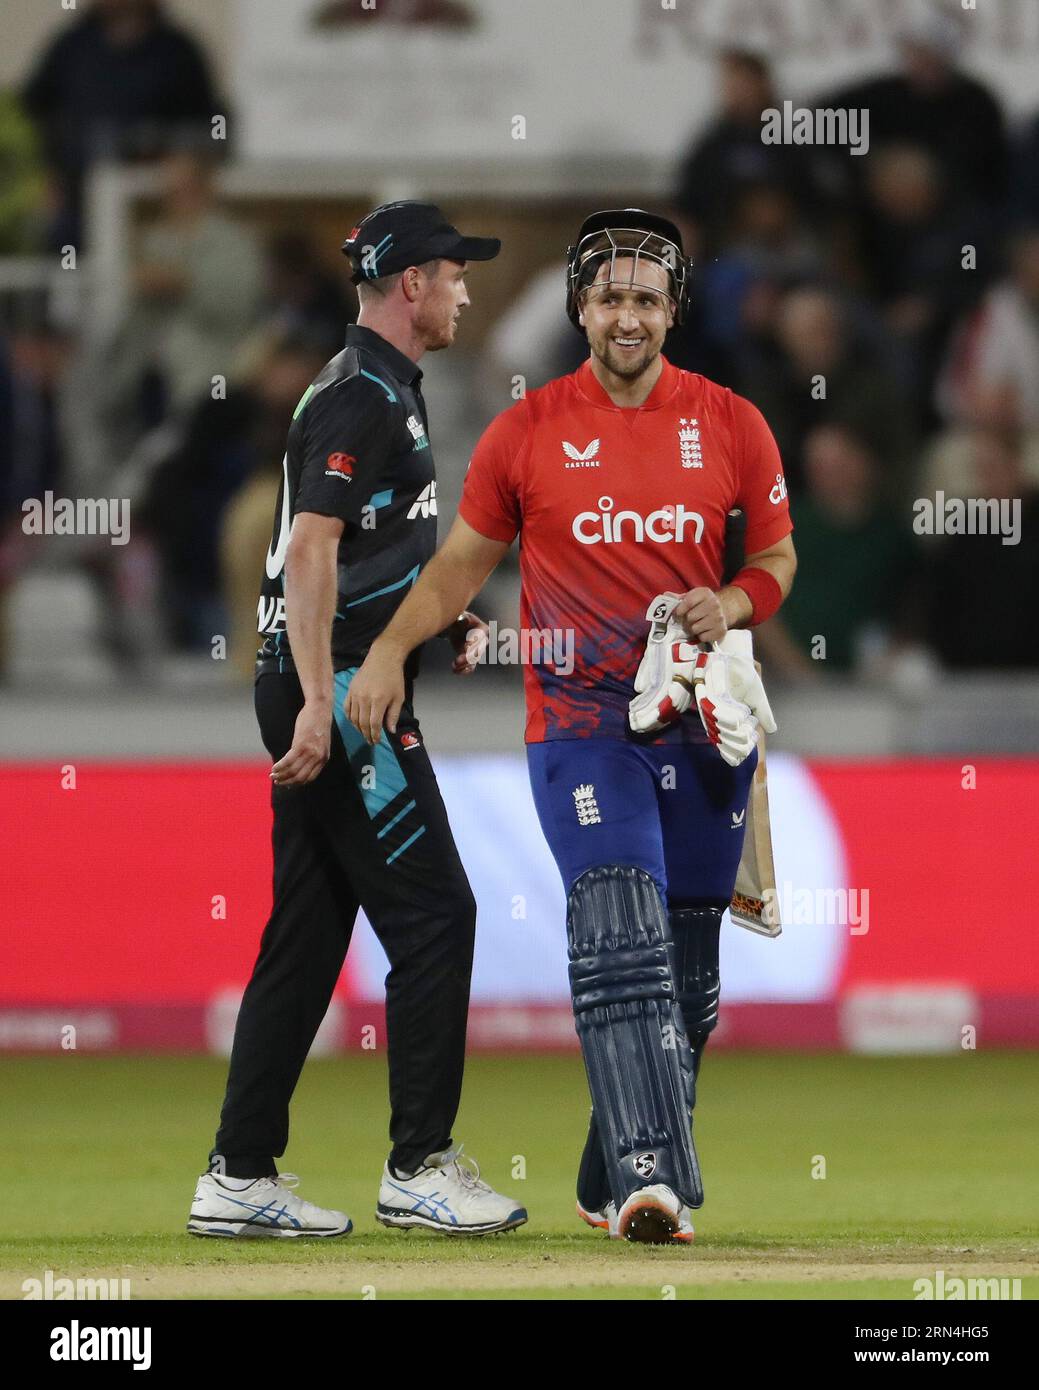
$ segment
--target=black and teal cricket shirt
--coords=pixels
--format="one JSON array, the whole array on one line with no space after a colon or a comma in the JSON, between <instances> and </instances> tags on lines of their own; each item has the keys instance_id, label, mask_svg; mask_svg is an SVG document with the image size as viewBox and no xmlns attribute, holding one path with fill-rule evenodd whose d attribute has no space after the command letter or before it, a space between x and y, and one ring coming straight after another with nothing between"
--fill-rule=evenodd
<instances>
[{"instance_id":1,"label":"black and teal cricket shirt","mask_svg":"<svg viewBox=\"0 0 1039 1390\"><path fill-rule=\"evenodd\" d=\"M258 607L258 630L265 636L257 658L257 673L294 671L285 620L284 565L293 518L302 511L340 518L345 524L338 550L338 595L331 636L334 671L359 666L435 551L437 536L436 481L425 406L420 390L421 372L415 363L369 328L350 326L344 349L329 361L299 401L289 430L277 506ZM410 658L406 674L413 677L418 665L418 651Z\"/></svg>"}]
</instances>

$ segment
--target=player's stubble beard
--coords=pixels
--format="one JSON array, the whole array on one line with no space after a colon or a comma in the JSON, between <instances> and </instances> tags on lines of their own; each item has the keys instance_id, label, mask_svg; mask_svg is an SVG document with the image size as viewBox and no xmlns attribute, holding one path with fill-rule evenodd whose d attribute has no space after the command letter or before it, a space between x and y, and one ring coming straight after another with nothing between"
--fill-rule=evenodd
<instances>
[{"instance_id":1,"label":"player's stubble beard","mask_svg":"<svg viewBox=\"0 0 1039 1390\"><path fill-rule=\"evenodd\" d=\"M609 372L624 381L634 381L650 369L659 357L663 346L663 338L657 341L647 337L643 352L634 360L627 358L619 359L619 354L613 350L609 333L593 338L589 334L589 342L592 353Z\"/></svg>"},{"instance_id":2,"label":"player's stubble beard","mask_svg":"<svg viewBox=\"0 0 1039 1390\"><path fill-rule=\"evenodd\" d=\"M438 315L424 314L416 317L415 326L420 336L426 351L433 352L448 348L453 344L457 324L455 314L452 312L446 316L442 313Z\"/></svg>"},{"instance_id":3,"label":"player's stubble beard","mask_svg":"<svg viewBox=\"0 0 1039 1390\"><path fill-rule=\"evenodd\" d=\"M448 348L454 343L460 306L454 302L446 300L442 286L434 285L434 293L420 307L414 322L415 330L423 344L425 351L432 352Z\"/></svg>"}]
</instances>

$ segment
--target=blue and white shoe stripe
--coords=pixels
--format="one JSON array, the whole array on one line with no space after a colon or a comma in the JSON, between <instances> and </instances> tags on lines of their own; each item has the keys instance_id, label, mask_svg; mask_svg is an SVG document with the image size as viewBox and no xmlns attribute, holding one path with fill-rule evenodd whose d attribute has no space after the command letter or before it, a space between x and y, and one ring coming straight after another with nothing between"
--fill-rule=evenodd
<instances>
[{"instance_id":1,"label":"blue and white shoe stripe","mask_svg":"<svg viewBox=\"0 0 1039 1390\"><path fill-rule=\"evenodd\" d=\"M459 1225L457 1215L453 1212L447 1199L440 1196L437 1191L424 1195L409 1189L390 1179L385 1179L387 1185L406 1197L414 1200L414 1205L409 1209L413 1213L427 1214L440 1222L445 1214L448 1219L444 1224Z\"/></svg>"},{"instance_id":2,"label":"blue and white shoe stripe","mask_svg":"<svg viewBox=\"0 0 1039 1390\"><path fill-rule=\"evenodd\" d=\"M269 1202L262 1206L242 1200L225 1191L222 1195L225 1200L254 1213L244 1224L251 1224L260 1222L262 1218L266 1218L268 1223L273 1226L281 1226L283 1218L296 1229L302 1229L302 1223L296 1218L290 1215L285 1203L271 1215L271 1208L275 1205L274 1201Z\"/></svg>"}]
</instances>

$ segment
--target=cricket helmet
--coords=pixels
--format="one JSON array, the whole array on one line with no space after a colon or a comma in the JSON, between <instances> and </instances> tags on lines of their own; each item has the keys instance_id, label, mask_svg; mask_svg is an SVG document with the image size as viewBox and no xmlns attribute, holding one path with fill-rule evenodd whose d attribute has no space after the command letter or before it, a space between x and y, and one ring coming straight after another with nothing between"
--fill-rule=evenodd
<instances>
[{"instance_id":1,"label":"cricket helmet","mask_svg":"<svg viewBox=\"0 0 1039 1390\"><path fill-rule=\"evenodd\" d=\"M614 280L614 268L618 258L634 258L631 274L622 276L619 282L629 287L637 286L640 263L661 264L668 273L676 325L683 322L689 302L691 262L685 255L680 231L671 221L637 207L596 212L584 221L574 242L567 250L566 283L566 307L569 318L579 330L580 296L595 280L602 265L609 261L609 280ZM650 289L660 292L657 286L646 285Z\"/></svg>"}]
</instances>

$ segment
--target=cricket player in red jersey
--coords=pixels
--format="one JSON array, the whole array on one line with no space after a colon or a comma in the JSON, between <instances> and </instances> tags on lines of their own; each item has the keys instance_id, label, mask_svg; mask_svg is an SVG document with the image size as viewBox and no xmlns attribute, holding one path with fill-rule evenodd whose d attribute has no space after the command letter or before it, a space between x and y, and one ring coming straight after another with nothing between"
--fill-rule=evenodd
<instances>
[{"instance_id":1,"label":"cricket player in red jersey","mask_svg":"<svg viewBox=\"0 0 1039 1390\"><path fill-rule=\"evenodd\" d=\"M776 729L743 631L774 614L790 590L796 563L781 459L767 423L751 403L701 376L678 370L661 355L666 332L686 312L690 268L674 225L637 208L588 217L567 256L567 312L588 341L591 357L575 372L532 392L493 421L476 446L452 532L368 655L349 691L345 713L370 743L394 728L404 695L402 667L410 651L464 610L519 535L524 629L572 632L575 652L564 673L548 660L525 667L528 765L535 805L568 893L567 928L574 1012L594 1109L578 1179L578 1214L617 1237L659 1243L692 1241L690 1211L704 1202L690 1120L702 1054L717 1019L719 930L739 864L759 726ZM736 507L746 515L745 564L727 584L722 582L726 519Z\"/></svg>"}]
</instances>

